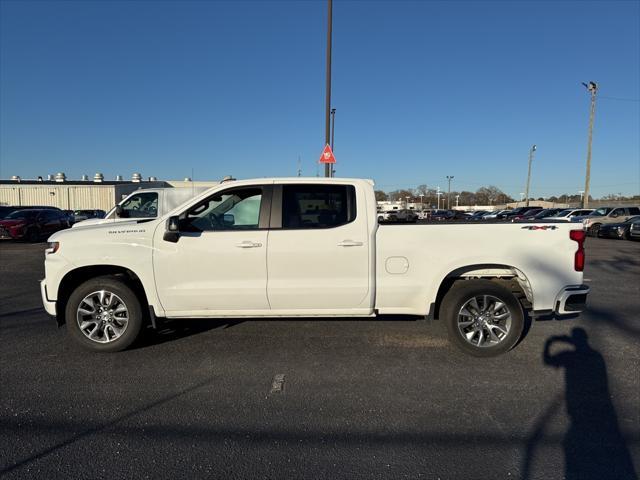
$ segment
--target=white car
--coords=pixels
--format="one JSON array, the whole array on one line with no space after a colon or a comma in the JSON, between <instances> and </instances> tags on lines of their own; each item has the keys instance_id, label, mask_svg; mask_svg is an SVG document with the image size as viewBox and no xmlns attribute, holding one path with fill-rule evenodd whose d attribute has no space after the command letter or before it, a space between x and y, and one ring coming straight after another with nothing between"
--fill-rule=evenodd
<instances>
[{"instance_id":1,"label":"white car","mask_svg":"<svg viewBox=\"0 0 640 480\"><path fill-rule=\"evenodd\" d=\"M112 223L130 220L131 218L145 219L154 218L161 216L211 187L169 187L167 188L159 188L141 189L137 190L126 197L109 211L103 218L94 218L81 221L74 224L73 227L77 228L106 223Z\"/></svg>"},{"instance_id":2,"label":"white car","mask_svg":"<svg viewBox=\"0 0 640 480\"><path fill-rule=\"evenodd\" d=\"M521 223L479 224L378 225L373 181L354 179L278 178L227 182L216 186L157 219L130 220L62 231L50 236L45 262L45 277L40 286L45 310L66 325L73 340L94 351L119 351L131 345L147 321L155 326L159 318L282 317L373 317L380 314L429 316L446 323L451 341L468 354L490 357L507 351L519 341L525 325L525 309L533 315L568 314L582 310L590 287L583 285L585 231L570 224Z\"/></svg>"},{"instance_id":3,"label":"white car","mask_svg":"<svg viewBox=\"0 0 640 480\"><path fill-rule=\"evenodd\" d=\"M548 217L546 217L542 220L552 220L559 221L572 222L575 218L585 216L590 214L594 209L566 209L559 212L555 215Z\"/></svg>"}]
</instances>

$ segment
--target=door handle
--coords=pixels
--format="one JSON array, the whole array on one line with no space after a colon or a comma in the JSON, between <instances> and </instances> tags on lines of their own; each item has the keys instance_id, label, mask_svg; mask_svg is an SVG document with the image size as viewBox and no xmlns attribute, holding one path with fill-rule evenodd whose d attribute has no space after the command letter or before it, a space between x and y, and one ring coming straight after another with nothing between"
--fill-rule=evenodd
<instances>
[{"instance_id":1,"label":"door handle","mask_svg":"<svg viewBox=\"0 0 640 480\"><path fill-rule=\"evenodd\" d=\"M262 246L262 244L258 242L247 241L243 241L237 244L236 243L236 247L241 248L257 248Z\"/></svg>"},{"instance_id":2,"label":"door handle","mask_svg":"<svg viewBox=\"0 0 640 480\"><path fill-rule=\"evenodd\" d=\"M364 243L362 242L350 240L344 240L336 245L346 247L358 246L362 246Z\"/></svg>"}]
</instances>

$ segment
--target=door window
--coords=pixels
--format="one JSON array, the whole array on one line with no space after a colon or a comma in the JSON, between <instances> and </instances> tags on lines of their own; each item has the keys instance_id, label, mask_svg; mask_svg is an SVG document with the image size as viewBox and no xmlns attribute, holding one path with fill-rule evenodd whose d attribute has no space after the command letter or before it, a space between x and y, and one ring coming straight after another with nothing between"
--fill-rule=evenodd
<instances>
[{"instance_id":1,"label":"door window","mask_svg":"<svg viewBox=\"0 0 640 480\"><path fill-rule=\"evenodd\" d=\"M282 227L286 229L299 229L330 228L337 227L351 222L356 218L355 189L352 185L310 185L283 185Z\"/></svg>"},{"instance_id":2,"label":"door window","mask_svg":"<svg viewBox=\"0 0 640 480\"><path fill-rule=\"evenodd\" d=\"M262 188L257 187L235 189L215 194L189 210L181 221L180 230L185 231L199 232L206 231L239 230L254 230L259 228L259 222L262 199Z\"/></svg>"}]
</instances>

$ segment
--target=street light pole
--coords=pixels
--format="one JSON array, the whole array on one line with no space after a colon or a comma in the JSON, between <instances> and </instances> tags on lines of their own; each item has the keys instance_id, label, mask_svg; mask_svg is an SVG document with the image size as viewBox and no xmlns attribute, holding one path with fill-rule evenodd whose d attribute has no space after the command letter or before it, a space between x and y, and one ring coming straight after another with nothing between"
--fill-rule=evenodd
<instances>
[{"instance_id":1,"label":"street light pole","mask_svg":"<svg viewBox=\"0 0 640 480\"><path fill-rule=\"evenodd\" d=\"M448 181L448 188L447 205L447 209L450 209L450 202L451 186L451 182L454 177L455 176L446 176L446 177Z\"/></svg>"},{"instance_id":2,"label":"street light pole","mask_svg":"<svg viewBox=\"0 0 640 480\"><path fill-rule=\"evenodd\" d=\"M529 192L530 182L531 172L531 168L534 152L535 152L537 148L535 144L531 147L529 154L528 169L528 173L526 187L525 191L526 201L526 207L529 207Z\"/></svg>"},{"instance_id":3,"label":"street light pole","mask_svg":"<svg viewBox=\"0 0 640 480\"><path fill-rule=\"evenodd\" d=\"M586 171L584 195L582 203L582 208L587 208L589 200L590 179L590 175L592 152L592 136L594 121L595 111L596 95L598 87L597 83L590 81L588 84L584 83L583 84L591 94L591 103L589 123L588 137L587 158Z\"/></svg>"},{"instance_id":4,"label":"street light pole","mask_svg":"<svg viewBox=\"0 0 640 480\"><path fill-rule=\"evenodd\" d=\"M456 207L459 207L459 199L460 195L457 195L455 196L456 200Z\"/></svg>"},{"instance_id":5,"label":"street light pole","mask_svg":"<svg viewBox=\"0 0 640 480\"><path fill-rule=\"evenodd\" d=\"M328 14L327 37L326 66L326 94L325 111L326 115L325 120L325 144L330 145L330 133L331 89L331 66L332 44L332 0L328 0ZM331 177L332 169L332 165L326 162L325 167L325 177Z\"/></svg>"}]
</instances>

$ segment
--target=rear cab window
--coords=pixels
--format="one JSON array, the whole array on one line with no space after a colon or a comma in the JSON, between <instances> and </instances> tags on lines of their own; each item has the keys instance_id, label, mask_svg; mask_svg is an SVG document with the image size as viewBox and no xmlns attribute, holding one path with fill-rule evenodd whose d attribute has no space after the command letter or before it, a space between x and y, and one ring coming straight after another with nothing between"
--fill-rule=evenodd
<instances>
[{"instance_id":1,"label":"rear cab window","mask_svg":"<svg viewBox=\"0 0 640 480\"><path fill-rule=\"evenodd\" d=\"M282 184L282 229L320 229L333 228L353 222L356 217L356 194L354 185L324 184Z\"/></svg>"}]
</instances>

